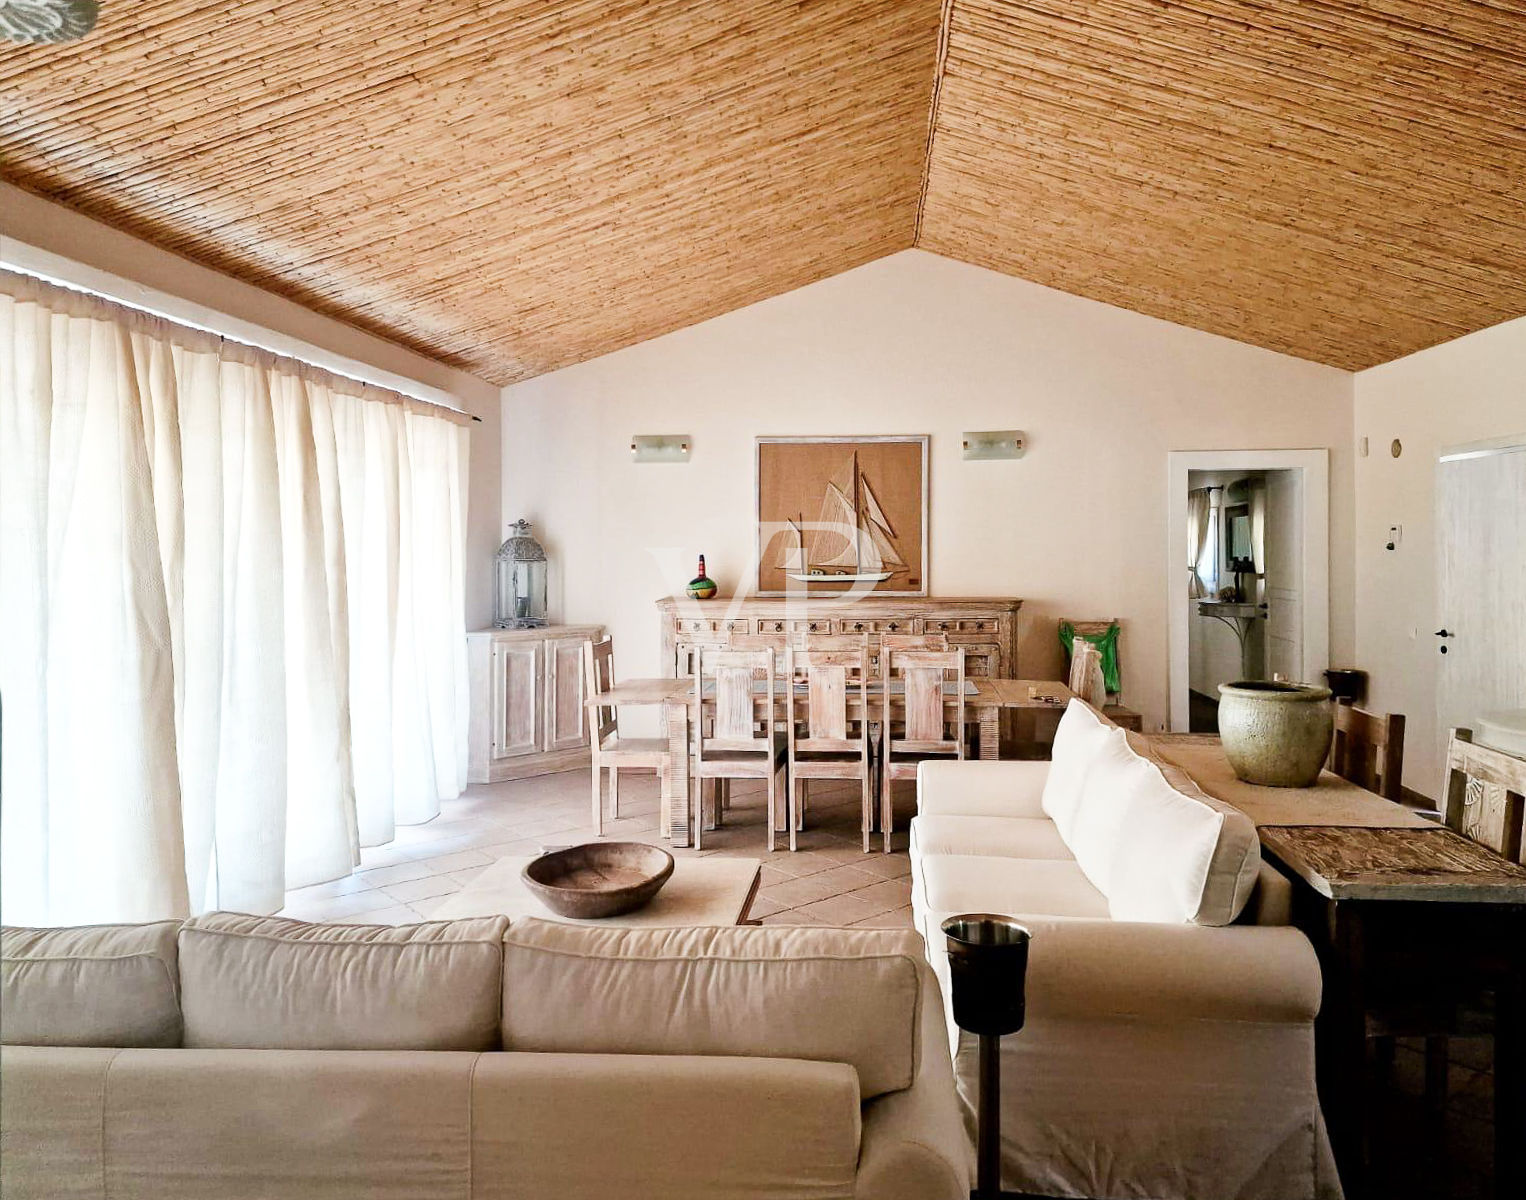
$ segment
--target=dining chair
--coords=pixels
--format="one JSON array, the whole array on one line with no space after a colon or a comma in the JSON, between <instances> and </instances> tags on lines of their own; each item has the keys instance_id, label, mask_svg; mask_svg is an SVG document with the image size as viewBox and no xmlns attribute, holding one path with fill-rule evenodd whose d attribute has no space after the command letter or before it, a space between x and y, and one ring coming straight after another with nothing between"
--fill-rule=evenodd
<instances>
[{"instance_id":1,"label":"dining chair","mask_svg":"<svg viewBox=\"0 0 1526 1200\"><path fill-rule=\"evenodd\" d=\"M703 809L703 781L709 779L717 783L716 817L719 821L724 800L719 790L732 779L762 779L766 780L768 849L775 850L778 800L788 756L787 735L773 727L777 693L774 652L770 649L744 650L708 647L698 649L695 661L692 722L695 740L694 777L700 784L699 808ZM694 849L700 849L704 817L702 810L694 824ZM761 700L766 718L758 720L756 704ZM763 686L755 693L755 681Z\"/></svg>"},{"instance_id":2,"label":"dining chair","mask_svg":"<svg viewBox=\"0 0 1526 1200\"><path fill-rule=\"evenodd\" d=\"M1329 761L1329 770L1345 779L1395 802L1401 800L1405 718L1402 714L1380 715L1357 707L1348 699L1342 699L1334 708L1334 732Z\"/></svg>"},{"instance_id":3,"label":"dining chair","mask_svg":"<svg viewBox=\"0 0 1526 1200\"><path fill-rule=\"evenodd\" d=\"M617 705L592 706L589 711L592 790L592 823L596 836L602 836L605 811L602 794L603 772L608 771L608 815L613 819L619 818L619 774L622 769L656 769L660 784L665 784L670 758L666 738L624 738L619 731ZM583 650L585 694L591 698L612 690L615 682L613 639L606 637L598 642L585 642Z\"/></svg>"},{"instance_id":4,"label":"dining chair","mask_svg":"<svg viewBox=\"0 0 1526 1200\"><path fill-rule=\"evenodd\" d=\"M1504 751L1473 743L1471 729L1453 728L1448 742L1443 820L1451 830L1519 864L1526 850L1526 761ZM1369 1015L1368 1035L1376 1039L1384 1061L1392 1057L1392 1037L1401 1036L1425 1038L1425 1104L1433 1116L1444 1112L1447 1098L1449 1037L1459 1035L1487 1035L1495 1032L1488 1005L1482 1002L1454 1003L1429 1003L1422 997Z\"/></svg>"},{"instance_id":5,"label":"dining chair","mask_svg":"<svg viewBox=\"0 0 1526 1200\"><path fill-rule=\"evenodd\" d=\"M965 668L963 648L944 650L881 650L882 725L881 802L880 818L885 852L890 852L894 825L892 795L895 780L915 779L919 762L932 758L965 758ZM952 720L944 713L949 686L953 687L954 709ZM902 710L901 720L894 720L892 703L898 696Z\"/></svg>"},{"instance_id":6,"label":"dining chair","mask_svg":"<svg viewBox=\"0 0 1526 1200\"><path fill-rule=\"evenodd\" d=\"M861 825L864 851L869 853L875 797L869 693L869 655L867 635L862 635L854 649L786 648L788 800L789 849L797 850L797 833L802 825L804 791L810 780L859 780L861 792ZM849 699L856 692L858 718L850 718Z\"/></svg>"}]
</instances>

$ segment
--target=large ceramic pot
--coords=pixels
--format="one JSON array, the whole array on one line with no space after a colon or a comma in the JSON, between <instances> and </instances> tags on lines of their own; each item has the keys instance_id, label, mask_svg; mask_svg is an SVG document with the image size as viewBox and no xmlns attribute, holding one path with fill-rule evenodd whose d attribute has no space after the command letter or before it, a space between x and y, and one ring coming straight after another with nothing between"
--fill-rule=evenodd
<instances>
[{"instance_id":1,"label":"large ceramic pot","mask_svg":"<svg viewBox=\"0 0 1526 1200\"><path fill-rule=\"evenodd\" d=\"M1307 787L1315 783L1328 756L1333 734L1333 715L1329 689L1290 683L1259 681L1242 681L1220 685L1219 730L1224 751L1237 777L1249 783L1280 787Z\"/></svg>"}]
</instances>

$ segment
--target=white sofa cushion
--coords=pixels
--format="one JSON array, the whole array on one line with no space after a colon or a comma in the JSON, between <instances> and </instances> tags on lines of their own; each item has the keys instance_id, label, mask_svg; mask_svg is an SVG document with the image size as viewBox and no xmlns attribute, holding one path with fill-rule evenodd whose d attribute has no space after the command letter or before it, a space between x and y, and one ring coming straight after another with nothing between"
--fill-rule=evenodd
<instances>
[{"instance_id":1,"label":"white sofa cushion","mask_svg":"<svg viewBox=\"0 0 1526 1200\"><path fill-rule=\"evenodd\" d=\"M1124 848L1123 819L1134 790L1145 784L1148 765L1131 751L1122 729L1113 727L1091 745L1090 761L1082 778L1080 798L1068 827L1057 823L1078 865L1090 881L1104 896L1108 895L1114 861Z\"/></svg>"},{"instance_id":2,"label":"white sofa cushion","mask_svg":"<svg viewBox=\"0 0 1526 1200\"><path fill-rule=\"evenodd\" d=\"M501 945L508 918L497 917L402 926L330 925L228 913L213 913L187 921L180 931L179 955L187 1047L336 1050L490 1050L498 1048L503 962Z\"/></svg>"},{"instance_id":3,"label":"white sofa cushion","mask_svg":"<svg viewBox=\"0 0 1526 1200\"><path fill-rule=\"evenodd\" d=\"M1137 734L1127 734L1130 748L1148 761L1174 791L1198 805L1219 814L1222 820L1197 907L1189 919L1202 925L1226 925L1238 920L1257 889L1262 862L1256 824L1239 809L1207 794L1181 769L1153 755L1147 740ZM1263 923L1287 923L1266 916ZM1136 864L1137 868L1144 869L1145 864Z\"/></svg>"},{"instance_id":4,"label":"white sofa cushion","mask_svg":"<svg viewBox=\"0 0 1526 1200\"><path fill-rule=\"evenodd\" d=\"M1110 915L1117 920L1225 925L1235 921L1254 888L1261 857L1254 825L1239 811L1205 796L1179 771L1169 778L1158 762L1140 755L1122 730L1115 730L1098 753L1083 782L1082 801L1067 843L1086 876L1108 899Z\"/></svg>"},{"instance_id":5,"label":"white sofa cushion","mask_svg":"<svg viewBox=\"0 0 1526 1200\"><path fill-rule=\"evenodd\" d=\"M1052 748L1051 760L1042 791L1041 810L1054 821L1062 836L1069 843L1071 829L1081 801L1084 782L1105 740L1116 728L1104 720L1089 706L1079 699L1071 699L1058 725Z\"/></svg>"},{"instance_id":6,"label":"white sofa cushion","mask_svg":"<svg viewBox=\"0 0 1526 1200\"><path fill-rule=\"evenodd\" d=\"M918 855L961 854L997 856L1019 859L1054 859L1069 860L1073 857L1052 820L1040 817L1003 817L948 815L919 815L911 822L911 840Z\"/></svg>"},{"instance_id":7,"label":"white sofa cushion","mask_svg":"<svg viewBox=\"0 0 1526 1200\"><path fill-rule=\"evenodd\" d=\"M1050 770L1050 762L1020 760L998 761L929 759L919 763L917 779L918 814L1041 818L1045 816L1041 798Z\"/></svg>"},{"instance_id":8,"label":"white sofa cushion","mask_svg":"<svg viewBox=\"0 0 1526 1200\"><path fill-rule=\"evenodd\" d=\"M6 927L0 935L0 1042L10 1045L126 1047L175 1047L181 1044L182 1027L177 960L178 920L146 924L48 928Z\"/></svg>"},{"instance_id":9,"label":"white sofa cushion","mask_svg":"<svg viewBox=\"0 0 1526 1200\"><path fill-rule=\"evenodd\" d=\"M1108 899L1090 883L1074 860L1017 859L980 855L937 854L914 859L913 895L919 907L946 912L986 912L1017 916L1026 914L1062 917L1108 918Z\"/></svg>"},{"instance_id":10,"label":"white sofa cushion","mask_svg":"<svg viewBox=\"0 0 1526 1200\"><path fill-rule=\"evenodd\" d=\"M918 1068L924 962L920 940L912 931L797 929L787 927L631 929L574 926L529 920L516 923L504 939L503 1043L507 1050L571 1053L723 1055L786 1058L846 1063L856 1069L863 1100L909 1087Z\"/></svg>"}]
</instances>

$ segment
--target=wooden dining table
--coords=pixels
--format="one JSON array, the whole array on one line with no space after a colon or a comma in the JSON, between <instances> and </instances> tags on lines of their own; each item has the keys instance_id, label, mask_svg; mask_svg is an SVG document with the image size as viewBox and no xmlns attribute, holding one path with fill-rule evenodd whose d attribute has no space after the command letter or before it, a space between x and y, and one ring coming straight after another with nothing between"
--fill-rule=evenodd
<instances>
[{"instance_id":1,"label":"wooden dining table","mask_svg":"<svg viewBox=\"0 0 1526 1200\"><path fill-rule=\"evenodd\" d=\"M1205 791L1239 808L1256 822L1264 856L1294 881L1293 922L1310 938L1320 959L1325 990L1316 1027L1316 1064L1321 1102L1348 1200L1369 1195L1366 1041L1385 1015L1413 1010L1417 1002L1446 1006L1466 1002L1486 988L1494 992L1494 1190L1499 1200L1526 1198L1526 869L1422 814L1326 772L1312 788L1261 788L1235 779L1216 737L1208 735L1152 735L1155 752L1185 770Z\"/></svg>"},{"instance_id":2,"label":"wooden dining table","mask_svg":"<svg viewBox=\"0 0 1526 1200\"><path fill-rule=\"evenodd\" d=\"M671 766L663 782L661 826L674 846L691 846L694 822L702 818L701 805L691 784L693 681L690 677L633 678L616 683L610 690L586 698L585 707L659 706L663 712ZM1075 693L1057 681L967 677L964 698L967 724L977 731L978 758L993 761L1000 755L1001 714L1005 711L1024 710L1061 712ZM884 700L880 681L873 680L867 692L871 720ZM853 721L863 715L857 690L848 689L848 716ZM782 687L775 691L776 721L789 698ZM959 696L950 689L945 696L945 708L951 715L957 711ZM766 704L766 690L758 685L759 710ZM896 692L891 693L892 714L898 703Z\"/></svg>"}]
</instances>

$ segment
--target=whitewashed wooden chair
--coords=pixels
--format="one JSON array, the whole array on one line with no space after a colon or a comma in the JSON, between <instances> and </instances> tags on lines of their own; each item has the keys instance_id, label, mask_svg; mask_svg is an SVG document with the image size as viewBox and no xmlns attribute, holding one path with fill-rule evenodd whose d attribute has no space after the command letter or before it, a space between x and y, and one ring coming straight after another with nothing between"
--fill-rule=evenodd
<instances>
[{"instance_id":1,"label":"whitewashed wooden chair","mask_svg":"<svg viewBox=\"0 0 1526 1200\"><path fill-rule=\"evenodd\" d=\"M788 687L788 719L787 724L789 849L797 850L797 831L801 828L805 790L810 780L859 780L861 791L863 849L869 852L875 798L869 693L869 653L867 636L861 636L853 649L787 648L785 677ZM849 698L856 691L859 717L850 721Z\"/></svg>"},{"instance_id":2,"label":"whitewashed wooden chair","mask_svg":"<svg viewBox=\"0 0 1526 1200\"><path fill-rule=\"evenodd\" d=\"M881 653L883 754L880 772L881 808L880 816L885 852L890 852L894 821L892 795L894 781L916 778L918 763L929 758L965 758L965 669L963 649L933 650L900 650L892 648ZM945 714L949 686L953 688L954 708L952 719ZM893 704L899 701L903 712L901 720L893 720Z\"/></svg>"},{"instance_id":3,"label":"whitewashed wooden chair","mask_svg":"<svg viewBox=\"0 0 1526 1200\"><path fill-rule=\"evenodd\" d=\"M619 818L619 774L622 769L657 769L660 784L665 784L670 761L667 739L660 738L626 738L619 733L617 707L600 705L589 709L592 789L592 823L595 836L602 836L605 811L602 794L603 772L608 771L608 815L614 820ZM611 690L615 683L612 639L607 637L600 641L584 643L584 693L590 698Z\"/></svg>"},{"instance_id":4,"label":"whitewashed wooden chair","mask_svg":"<svg viewBox=\"0 0 1526 1200\"><path fill-rule=\"evenodd\" d=\"M757 705L768 715L776 712L777 690L774 653L771 649L739 650L705 647L697 652L695 664L691 727L695 732L694 778L699 785L701 811L704 780L713 780L722 786L734 779L765 779L767 802L768 849L776 849L776 818L788 753L786 733L773 728L773 719L758 720ZM694 848L700 849L705 815L700 811L694 824ZM718 820L725 798L718 793L715 807ZM763 684L758 693L753 692L755 679Z\"/></svg>"}]
</instances>

